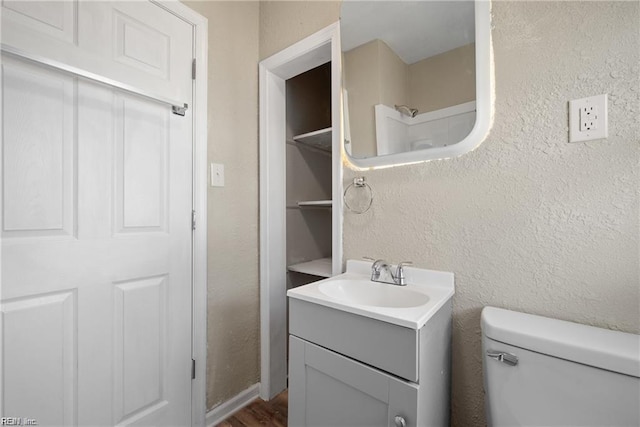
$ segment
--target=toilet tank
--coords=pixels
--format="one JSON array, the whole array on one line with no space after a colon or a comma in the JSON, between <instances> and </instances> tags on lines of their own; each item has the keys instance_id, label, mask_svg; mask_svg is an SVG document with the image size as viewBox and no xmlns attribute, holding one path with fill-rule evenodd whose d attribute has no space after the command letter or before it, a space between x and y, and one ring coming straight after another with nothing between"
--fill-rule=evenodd
<instances>
[{"instance_id":1,"label":"toilet tank","mask_svg":"<svg viewBox=\"0 0 640 427\"><path fill-rule=\"evenodd\" d=\"M486 306L481 315L485 400L488 426L640 426L640 336Z\"/></svg>"}]
</instances>

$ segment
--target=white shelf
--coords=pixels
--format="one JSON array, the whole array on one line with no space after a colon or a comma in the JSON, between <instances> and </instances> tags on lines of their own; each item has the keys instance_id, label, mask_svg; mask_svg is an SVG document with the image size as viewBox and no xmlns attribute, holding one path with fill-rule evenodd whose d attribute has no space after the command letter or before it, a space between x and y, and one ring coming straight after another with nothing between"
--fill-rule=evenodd
<instances>
[{"instance_id":1,"label":"white shelf","mask_svg":"<svg viewBox=\"0 0 640 427\"><path fill-rule=\"evenodd\" d=\"M295 264L288 266L288 270L290 271L308 274L320 277L332 277L332 258L323 258L319 259L301 263Z\"/></svg>"},{"instance_id":2,"label":"white shelf","mask_svg":"<svg viewBox=\"0 0 640 427\"><path fill-rule=\"evenodd\" d=\"M320 208L331 208L332 206L332 200L317 200L313 201L301 201L297 202L298 207L303 208L311 207L312 209L313 207Z\"/></svg>"},{"instance_id":3,"label":"white shelf","mask_svg":"<svg viewBox=\"0 0 640 427\"><path fill-rule=\"evenodd\" d=\"M331 127L295 136L293 138L294 141L304 146L307 146L325 151L331 153L332 149L332 129Z\"/></svg>"}]
</instances>

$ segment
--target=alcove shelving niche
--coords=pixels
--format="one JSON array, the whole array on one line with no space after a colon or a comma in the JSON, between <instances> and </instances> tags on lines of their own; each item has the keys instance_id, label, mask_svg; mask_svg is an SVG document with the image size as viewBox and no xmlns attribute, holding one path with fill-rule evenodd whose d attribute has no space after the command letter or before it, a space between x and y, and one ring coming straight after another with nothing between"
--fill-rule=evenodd
<instances>
[{"instance_id":1,"label":"alcove shelving niche","mask_svg":"<svg viewBox=\"0 0 640 427\"><path fill-rule=\"evenodd\" d=\"M324 152L331 156L332 150L332 126L327 128L321 129L314 131L294 136L293 141L303 147Z\"/></svg>"},{"instance_id":2,"label":"alcove shelving niche","mask_svg":"<svg viewBox=\"0 0 640 427\"><path fill-rule=\"evenodd\" d=\"M294 136L293 140L296 145L302 149L307 149L317 153L332 156L332 128L328 127L320 130L314 131L299 135ZM300 208L332 208L332 200L312 200L298 201L296 205ZM327 260L324 257L322 261ZM321 277L330 277L324 275ZM330 267L328 271L332 271Z\"/></svg>"},{"instance_id":3,"label":"alcove shelving niche","mask_svg":"<svg viewBox=\"0 0 640 427\"><path fill-rule=\"evenodd\" d=\"M287 217L287 257L289 274L289 287L296 287L323 278L332 277L331 237L331 211L332 207L331 190L332 127L296 135L287 141L287 186L288 190Z\"/></svg>"},{"instance_id":4,"label":"alcove shelving niche","mask_svg":"<svg viewBox=\"0 0 640 427\"><path fill-rule=\"evenodd\" d=\"M314 276L325 278L332 276L332 258L328 257L329 258L323 258L291 265L288 266L288 271L292 272L301 273Z\"/></svg>"},{"instance_id":5,"label":"alcove shelving niche","mask_svg":"<svg viewBox=\"0 0 640 427\"><path fill-rule=\"evenodd\" d=\"M286 223L287 257L287 288L295 287L332 276L332 148L333 131L331 124L331 64L327 63L286 81L287 117L286 163Z\"/></svg>"}]
</instances>

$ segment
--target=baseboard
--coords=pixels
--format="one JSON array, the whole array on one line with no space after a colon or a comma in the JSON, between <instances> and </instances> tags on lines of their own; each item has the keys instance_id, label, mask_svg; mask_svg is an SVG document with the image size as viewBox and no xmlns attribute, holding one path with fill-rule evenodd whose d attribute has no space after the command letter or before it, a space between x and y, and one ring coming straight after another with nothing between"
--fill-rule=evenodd
<instances>
[{"instance_id":1,"label":"baseboard","mask_svg":"<svg viewBox=\"0 0 640 427\"><path fill-rule=\"evenodd\" d=\"M244 407L259 396L260 385L258 382L230 399L215 407L211 411L207 412L205 422L207 427L212 427L218 424Z\"/></svg>"}]
</instances>

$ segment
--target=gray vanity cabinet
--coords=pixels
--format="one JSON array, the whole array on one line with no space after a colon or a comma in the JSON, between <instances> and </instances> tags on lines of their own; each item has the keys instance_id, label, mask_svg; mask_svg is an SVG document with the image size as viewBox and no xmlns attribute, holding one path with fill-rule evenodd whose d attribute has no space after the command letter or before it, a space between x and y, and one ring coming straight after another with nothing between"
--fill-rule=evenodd
<instances>
[{"instance_id":1,"label":"gray vanity cabinet","mask_svg":"<svg viewBox=\"0 0 640 427\"><path fill-rule=\"evenodd\" d=\"M418 385L404 381L343 356L298 338L290 336L290 377L297 380L289 384L289 406L296 409L289 412L289 426L323 427L334 426L366 427L379 426L396 426L395 417L403 417L407 426L415 424L415 416L418 404Z\"/></svg>"},{"instance_id":2,"label":"gray vanity cabinet","mask_svg":"<svg viewBox=\"0 0 640 427\"><path fill-rule=\"evenodd\" d=\"M434 426L443 427L449 425L449 406L451 341L451 300L447 301L427 322L423 327L417 330L289 297L290 311L289 367L289 425L295 427L411 427Z\"/></svg>"}]
</instances>

